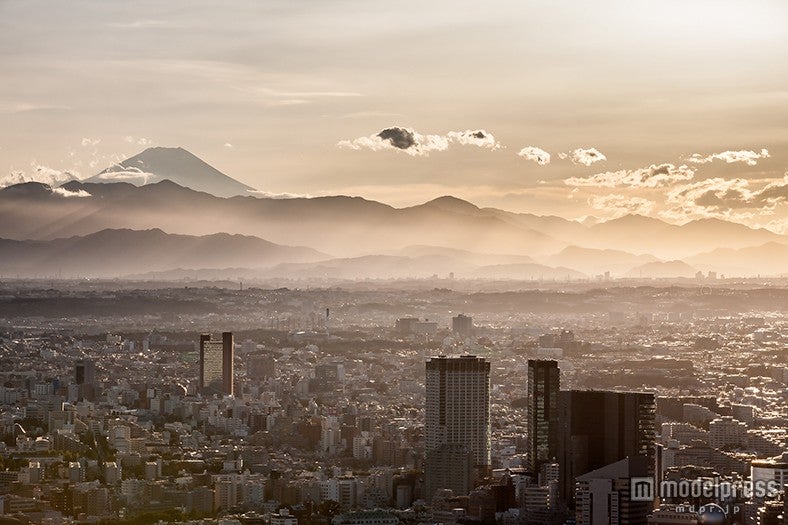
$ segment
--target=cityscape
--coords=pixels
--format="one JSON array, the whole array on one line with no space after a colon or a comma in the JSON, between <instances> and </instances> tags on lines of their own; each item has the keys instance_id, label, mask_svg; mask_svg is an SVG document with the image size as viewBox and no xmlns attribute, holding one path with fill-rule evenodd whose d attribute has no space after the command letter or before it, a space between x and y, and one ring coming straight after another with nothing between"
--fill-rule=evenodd
<instances>
[{"instance_id":1,"label":"cityscape","mask_svg":"<svg viewBox=\"0 0 788 525\"><path fill-rule=\"evenodd\" d=\"M162 311L86 312L67 319L43 305L75 297L113 296L121 305L142 292L117 290L114 282L73 284L53 298L35 282L4 284L3 300L39 300L40 314L6 319L2 327L1 499L3 515L27 523L191 523L352 524L441 523L474 524L695 524L709 504L719 505L724 523L783 524L785 513L788 366L784 314L703 310L679 294L663 300L659 311L535 312L533 292L520 292L521 307L505 292L463 293L425 285L421 290L318 289L314 290L204 287L160 288L150 293L163 299ZM688 484L702 482L715 487L770 483L763 492L653 494L647 501L634 501L630 481L642 478ZM200 300L215 305L216 313L178 311L178 302Z\"/></svg>"},{"instance_id":2,"label":"cityscape","mask_svg":"<svg viewBox=\"0 0 788 525\"><path fill-rule=\"evenodd\" d=\"M352 0L64 0L0 1L0 491L1 525L788 525L788 67L788 2L780 0L543 1L402 0L387 3Z\"/></svg>"}]
</instances>

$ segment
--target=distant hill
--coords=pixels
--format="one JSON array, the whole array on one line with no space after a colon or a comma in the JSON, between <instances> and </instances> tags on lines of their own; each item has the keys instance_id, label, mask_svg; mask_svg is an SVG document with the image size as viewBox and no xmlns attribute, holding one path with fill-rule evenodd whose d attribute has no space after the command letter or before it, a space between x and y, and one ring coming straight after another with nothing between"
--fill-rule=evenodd
<instances>
[{"instance_id":1,"label":"distant hill","mask_svg":"<svg viewBox=\"0 0 788 525\"><path fill-rule=\"evenodd\" d=\"M403 248L395 252L395 254L410 257L433 256L443 256L452 258L467 264L482 266L500 264L529 263L534 262L532 258L525 255L499 254L491 253L479 253L461 249L436 246L418 245L411 245Z\"/></svg>"},{"instance_id":2,"label":"distant hill","mask_svg":"<svg viewBox=\"0 0 788 525\"><path fill-rule=\"evenodd\" d=\"M553 256L541 259L542 261L554 266L565 266L575 268L590 275L599 275L609 271L615 276L621 276L633 268L647 263L659 261L656 257L649 255L635 255L621 250L585 248L577 246L569 246Z\"/></svg>"},{"instance_id":3,"label":"distant hill","mask_svg":"<svg viewBox=\"0 0 788 525\"><path fill-rule=\"evenodd\" d=\"M351 258L340 258L312 263L285 263L261 272L259 276L266 277L306 279L382 279L427 278L436 275L446 278L450 272L465 273L475 268L471 265L462 263L452 258L443 256L428 256L412 257L381 255L373 255Z\"/></svg>"},{"instance_id":4,"label":"distant hill","mask_svg":"<svg viewBox=\"0 0 788 525\"><path fill-rule=\"evenodd\" d=\"M287 262L301 262L325 259L330 257L309 248L281 246L258 238L224 233L204 236L190 236L169 234L157 229L143 231L107 229L93 234L45 241L20 241L0 239L0 275L30 277L56 276L71 277L117 277L129 274L178 268L224 268L238 266L265 267Z\"/></svg>"},{"instance_id":5,"label":"distant hill","mask_svg":"<svg viewBox=\"0 0 788 525\"><path fill-rule=\"evenodd\" d=\"M690 264L704 271L713 271L730 276L788 276L788 244L770 242L761 245L737 249L719 248L709 252L699 254L685 259Z\"/></svg>"},{"instance_id":6,"label":"distant hill","mask_svg":"<svg viewBox=\"0 0 788 525\"><path fill-rule=\"evenodd\" d=\"M70 197L50 191L26 192L13 185L0 191L0 237L16 239L48 239L93 233L105 228L142 230L162 227L169 231L192 235L203 235L219 231L260 237L279 244L309 246L324 252L353 257L371 253L386 253L414 244L446 246L473 250L480 253L508 253L523 255L551 253L563 248L565 243L548 235L509 223L493 216L462 213L436 206L422 206L399 209L377 202L356 197L338 196L313 198L275 199L252 197L221 198L186 188L167 180L138 187L126 183L104 184L69 182L61 187Z\"/></svg>"},{"instance_id":7,"label":"distant hill","mask_svg":"<svg viewBox=\"0 0 788 525\"><path fill-rule=\"evenodd\" d=\"M493 208L484 208L479 211L485 214L491 215L516 226L532 229L555 238L564 240L571 244L573 243L582 244L583 236L587 234L588 228L582 223L555 216L542 216L526 213L515 213Z\"/></svg>"},{"instance_id":8,"label":"distant hill","mask_svg":"<svg viewBox=\"0 0 788 525\"><path fill-rule=\"evenodd\" d=\"M672 225L656 219L637 215L628 215L623 217L591 226L580 245L597 248L612 248L640 254L652 254L662 258L682 258L703 251L712 250L720 247L740 248L772 241L776 242L787 241L786 237L767 230L750 228L744 225L717 219L705 219L692 221L682 225Z\"/></svg>"},{"instance_id":9,"label":"distant hill","mask_svg":"<svg viewBox=\"0 0 788 525\"><path fill-rule=\"evenodd\" d=\"M526 263L499 265L474 265L446 255L419 255L411 257L404 256L375 255L353 258L344 258L308 263L287 263L258 272L259 277L308 279L404 279L437 277L446 278L453 273L456 278L465 279L557 280L586 278L584 274L568 268L554 268L533 263Z\"/></svg>"},{"instance_id":10,"label":"distant hill","mask_svg":"<svg viewBox=\"0 0 788 525\"><path fill-rule=\"evenodd\" d=\"M626 276L632 278L673 278L680 277L691 278L695 276L697 270L683 261L677 260L667 261L650 262L634 268L628 272Z\"/></svg>"},{"instance_id":11,"label":"distant hill","mask_svg":"<svg viewBox=\"0 0 788 525\"><path fill-rule=\"evenodd\" d=\"M555 268L535 263L522 263L518 264L508 264L484 266L473 272L471 276L476 278L493 279L530 280L551 280L584 279L588 276L576 270L568 268L562 267Z\"/></svg>"},{"instance_id":12,"label":"distant hill","mask_svg":"<svg viewBox=\"0 0 788 525\"><path fill-rule=\"evenodd\" d=\"M138 186L169 180L182 186L221 197L229 197L239 195L247 195L255 189L222 173L185 149L179 148L153 147L108 168L84 181L88 183L106 183L125 182Z\"/></svg>"},{"instance_id":13,"label":"distant hill","mask_svg":"<svg viewBox=\"0 0 788 525\"><path fill-rule=\"evenodd\" d=\"M159 228L172 233L200 236L221 232L257 237L284 246L305 246L346 259L369 255L395 256L442 255L475 266L528 263L570 268L590 275L608 271L618 275L648 262L680 259L720 248L739 249L774 242L788 245L788 236L727 221L707 219L676 226L657 219L634 215L588 225L558 217L513 213L492 208L481 208L456 197L444 196L413 207L397 208L368 199L340 195L315 198L272 199L251 195L224 197L186 187L167 179L139 186L121 181L110 184L72 181L55 188L39 183L16 184L0 190L0 238L23 240L47 240L92 234L105 229L149 230ZM205 164L186 152L175 154L163 147L141 153L143 165L151 167L162 149L165 159L182 158L184 166ZM212 172L211 180L220 180L226 190L232 185ZM413 246L430 246L434 248L415 254ZM178 168L178 172L193 173L198 171Z\"/></svg>"}]
</instances>

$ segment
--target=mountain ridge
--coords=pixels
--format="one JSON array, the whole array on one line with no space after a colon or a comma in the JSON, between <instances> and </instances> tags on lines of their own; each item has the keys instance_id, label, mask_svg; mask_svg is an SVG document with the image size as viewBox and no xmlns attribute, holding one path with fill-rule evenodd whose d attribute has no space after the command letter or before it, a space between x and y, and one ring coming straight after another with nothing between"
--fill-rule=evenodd
<instances>
[{"instance_id":1,"label":"mountain ridge","mask_svg":"<svg viewBox=\"0 0 788 525\"><path fill-rule=\"evenodd\" d=\"M279 245L260 238L235 234L219 233L202 236L193 236L167 233L159 228L144 230L118 229L105 229L86 236L74 236L48 240L20 240L0 239L0 274L9 275L32 276L62 274L69 276L114 277L145 271L167 270L188 264L206 266L272 266L285 262L317 261L327 259L331 256L306 247Z\"/></svg>"},{"instance_id":2,"label":"mountain ridge","mask_svg":"<svg viewBox=\"0 0 788 525\"><path fill-rule=\"evenodd\" d=\"M227 176L183 148L149 148L83 181L68 181L56 188L38 183L24 183L0 189L0 238L49 240L73 236L85 236L107 229L151 230L157 227L173 234L204 236L218 231L255 237L281 246L305 246L341 257L357 257L370 254L393 254L413 245L432 246L424 255L449 255L461 263L518 264L534 263L576 269L588 274L610 272L620 275L634 267L651 262L681 259L720 248L739 249L771 242L788 243L788 237L765 230L716 219L690 221L683 225L671 224L657 218L633 214L589 225L555 216L513 212L474 204L449 194L413 206L397 208L381 202L345 195L310 197L274 198L253 192L251 188ZM453 249L470 253L446 252Z\"/></svg>"}]
</instances>

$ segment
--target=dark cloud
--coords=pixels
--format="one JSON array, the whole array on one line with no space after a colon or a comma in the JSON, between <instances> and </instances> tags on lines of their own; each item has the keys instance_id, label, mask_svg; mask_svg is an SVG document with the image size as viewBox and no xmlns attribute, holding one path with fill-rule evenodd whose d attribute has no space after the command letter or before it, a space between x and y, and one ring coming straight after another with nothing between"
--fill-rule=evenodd
<instances>
[{"instance_id":1,"label":"dark cloud","mask_svg":"<svg viewBox=\"0 0 788 525\"><path fill-rule=\"evenodd\" d=\"M451 131L444 135L423 135L410 128L394 126L383 129L378 134L341 141L336 145L343 148L347 148L356 150L367 149L374 151L393 149L399 150L413 156L425 156L434 151L446 151L451 144L469 145L494 150L501 148L501 146L492 134L484 130Z\"/></svg>"},{"instance_id":2,"label":"dark cloud","mask_svg":"<svg viewBox=\"0 0 788 525\"><path fill-rule=\"evenodd\" d=\"M382 130L376 135L383 140L388 142L396 148L405 150L416 145L416 140L414 132L405 128L397 127L393 127Z\"/></svg>"}]
</instances>

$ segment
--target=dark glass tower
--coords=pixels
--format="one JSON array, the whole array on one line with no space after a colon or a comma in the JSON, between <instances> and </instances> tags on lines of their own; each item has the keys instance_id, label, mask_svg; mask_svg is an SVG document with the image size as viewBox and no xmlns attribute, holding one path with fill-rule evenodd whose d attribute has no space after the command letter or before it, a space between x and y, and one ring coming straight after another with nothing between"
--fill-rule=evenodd
<instances>
[{"instance_id":1,"label":"dark glass tower","mask_svg":"<svg viewBox=\"0 0 788 525\"><path fill-rule=\"evenodd\" d=\"M541 465L558 458L559 414L559 393L560 373L557 361L551 360L529 360L527 376L527 418L528 470L532 475L537 476Z\"/></svg>"},{"instance_id":2,"label":"dark glass tower","mask_svg":"<svg viewBox=\"0 0 788 525\"><path fill-rule=\"evenodd\" d=\"M560 396L560 412L559 454L561 494L565 501L573 500L575 478L628 457L645 456L649 476L653 475L655 466L655 401L653 393L635 392L584 391L561 391Z\"/></svg>"}]
</instances>

